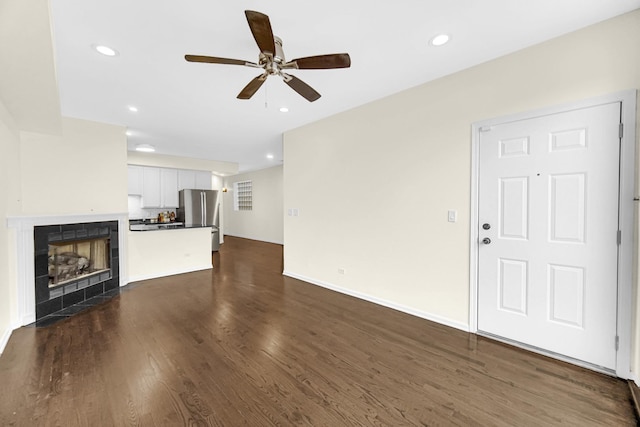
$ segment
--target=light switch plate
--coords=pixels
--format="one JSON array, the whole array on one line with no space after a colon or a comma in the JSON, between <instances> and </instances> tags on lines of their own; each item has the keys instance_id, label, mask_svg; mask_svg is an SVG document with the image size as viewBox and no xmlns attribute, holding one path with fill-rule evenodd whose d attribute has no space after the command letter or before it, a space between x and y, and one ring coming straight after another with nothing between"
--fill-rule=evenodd
<instances>
[{"instance_id":1,"label":"light switch plate","mask_svg":"<svg viewBox=\"0 0 640 427\"><path fill-rule=\"evenodd\" d=\"M455 210L449 210L448 213L448 222L450 222L455 223L457 220L457 211Z\"/></svg>"}]
</instances>

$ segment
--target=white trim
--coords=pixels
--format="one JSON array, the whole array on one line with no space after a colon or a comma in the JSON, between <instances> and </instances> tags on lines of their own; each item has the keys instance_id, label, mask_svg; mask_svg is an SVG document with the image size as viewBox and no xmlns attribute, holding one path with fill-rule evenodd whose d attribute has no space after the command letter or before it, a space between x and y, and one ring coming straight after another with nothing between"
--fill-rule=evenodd
<instances>
[{"instance_id":1,"label":"white trim","mask_svg":"<svg viewBox=\"0 0 640 427\"><path fill-rule=\"evenodd\" d=\"M197 267L187 268L174 270L164 271L156 273L142 275L129 277L128 283L164 277L193 272L212 269L213 268L211 264Z\"/></svg>"},{"instance_id":2,"label":"white trim","mask_svg":"<svg viewBox=\"0 0 640 427\"><path fill-rule=\"evenodd\" d=\"M633 269L635 253L635 212L634 200L637 191L635 183L636 141L636 111L637 95L635 89L616 95L622 104L621 114L624 130L621 143L619 219L619 227L622 232L622 240L619 246L618 269L618 322L619 349L617 355L616 374L622 378L628 378L631 373L632 325Z\"/></svg>"},{"instance_id":3,"label":"white trim","mask_svg":"<svg viewBox=\"0 0 640 427\"><path fill-rule=\"evenodd\" d=\"M7 345L11 335L14 328L9 328L5 330L3 335L0 339L0 354L2 354L3 353L6 346Z\"/></svg>"},{"instance_id":4,"label":"white trim","mask_svg":"<svg viewBox=\"0 0 640 427\"><path fill-rule=\"evenodd\" d=\"M472 126L472 147L471 168L471 199L470 204L471 208L470 217L470 234L469 232L470 240L469 244L470 252L470 256L469 261L470 265L469 312L469 330L473 333L477 333L477 293L478 271L478 255L477 251L479 238L479 233L478 196L479 192L478 188L479 160L479 142L481 126L474 123Z\"/></svg>"},{"instance_id":5,"label":"white trim","mask_svg":"<svg viewBox=\"0 0 640 427\"><path fill-rule=\"evenodd\" d=\"M411 315L440 324L467 332L469 332L469 327L465 324L445 317L417 310L398 304L382 299L348 289L326 282L314 279L285 270L283 275L309 283L315 285L369 302L405 313Z\"/></svg>"},{"instance_id":6,"label":"white trim","mask_svg":"<svg viewBox=\"0 0 640 427\"><path fill-rule=\"evenodd\" d=\"M128 213L111 213L109 214L80 214L58 215L20 216L11 216L7 218L7 227L16 229L15 246L15 263L17 280L16 297L15 303L17 310L15 318L10 319L15 328L35 322L35 275L33 258L34 254L34 226L82 223L89 222L118 221L119 265L119 286L126 285L127 270L126 266L127 250L126 231L128 227Z\"/></svg>"},{"instance_id":7,"label":"white trim","mask_svg":"<svg viewBox=\"0 0 640 427\"><path fill-rule=\"evenodd\" d=\"M547 108L486 120L472 124L472 155L470 237L470 295L469 316L470 332L478 333L477 324L478 249L479 234L478 211L478 163L480 132L487 127L573 110L618 102L622 103L622 118L624 125L624 132L621 144L619 220L619 226L622 232L622 241L619 247L618 276L618 310L617 319L619 342L616 364L616 376L626 379L631 378L631 349L633 269L635 224L634 220L635 170L636 118L636 90L627 90L603 96Z\"/></svg>"}]
</instances>

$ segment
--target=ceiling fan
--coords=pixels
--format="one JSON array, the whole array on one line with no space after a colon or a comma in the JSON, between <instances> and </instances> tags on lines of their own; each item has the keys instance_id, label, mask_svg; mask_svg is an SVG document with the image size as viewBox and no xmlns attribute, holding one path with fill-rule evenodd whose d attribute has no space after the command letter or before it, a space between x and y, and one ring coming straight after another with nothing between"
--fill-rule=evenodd
<instances>
[{"instance_id":1,"label":"ceiling fan","mask_svg":"<svg viewBox=\"0 0 640 427\"><path fill-rule=\"evenodd\" d=\"M189 62L195 62L240 65L264 69L263 73L249 82L238 95L237 99L250 99L258 90L270 75L276 75L281 76L285 83L299 94L311 102L319 99L321 95L310 86L298 78L283 71L293 69L324 69L347 68L351 65L350 57L347 53L322 55L299 58L290 61L286 61L282 47L282 40L274 36L271 27L269 16L256 11L246 10L245 14L251 31L260 51L258 63L241 60L197 55L185 55L185 59Z\"/></svg>"}]
</instances>

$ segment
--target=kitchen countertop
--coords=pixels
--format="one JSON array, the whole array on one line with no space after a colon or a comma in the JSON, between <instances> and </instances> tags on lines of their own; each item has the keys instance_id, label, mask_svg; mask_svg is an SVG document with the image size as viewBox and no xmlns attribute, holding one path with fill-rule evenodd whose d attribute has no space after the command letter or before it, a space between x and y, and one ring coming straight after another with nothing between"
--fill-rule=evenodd
<instances>
[{"instance_id":1,"label":"kitchen countertop","mask_svg":"<svg viewBox=\"0 0 640 427\"><path fill-rule=\"evenodd\" d=\"M167 230L184 229L199 228L212 227L210 226L205 226L197 224L186 224L181 222L159 223L152 223L147 221L131 220L129 226L129 231L150 231Z\"/></svg>"}]
</instances>

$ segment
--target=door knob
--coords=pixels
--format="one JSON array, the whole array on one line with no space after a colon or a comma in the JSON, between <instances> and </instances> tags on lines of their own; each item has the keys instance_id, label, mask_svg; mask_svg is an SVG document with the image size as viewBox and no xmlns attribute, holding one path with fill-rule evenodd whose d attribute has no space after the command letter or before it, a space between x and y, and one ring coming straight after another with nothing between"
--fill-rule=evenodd
<instances>
[{"instance_id":1,"label":"door knob","mask_svg":"<svg viewBox=\"0 0 640 427\"><path fill-rule=\"evenodd\" d=\"M485 237L482 241L482 243L487 245L491 243L491 239L487 237Z\"/></svg>"}]
</instances>

